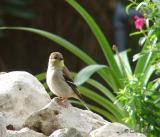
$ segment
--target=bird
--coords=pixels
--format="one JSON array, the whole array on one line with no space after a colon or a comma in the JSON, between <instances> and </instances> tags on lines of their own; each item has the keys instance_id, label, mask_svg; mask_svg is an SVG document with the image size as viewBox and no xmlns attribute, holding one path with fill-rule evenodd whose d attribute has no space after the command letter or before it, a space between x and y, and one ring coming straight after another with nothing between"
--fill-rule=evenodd
<instances>
[{"instance_id":1,"label":"bird","mask_svg":"<svg viewBox=\"0 0 160 137\"><path fill-rule=\"evenodd\" d=\"M77 88L77 87L74 83L70 75L70 71L69 70L64 63L64 59L62 53L58 52L52 52L49 57L47 72L46 77L46 81L48 86L51 91L52 92L57 96L60 101L59 105L63 105L66 100L71 97L78 99L86 108L88 110L90 110L84 101L83 97L82 96Z\"/></svg>"}]
</instances>

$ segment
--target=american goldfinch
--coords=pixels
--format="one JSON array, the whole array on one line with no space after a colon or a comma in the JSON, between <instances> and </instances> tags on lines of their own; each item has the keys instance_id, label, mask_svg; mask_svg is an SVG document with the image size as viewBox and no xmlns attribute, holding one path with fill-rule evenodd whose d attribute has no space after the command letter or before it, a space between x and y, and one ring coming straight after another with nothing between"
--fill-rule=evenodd
<instances>
[{"instance_id":1,"label":"american goldfinch","mask_svg":"<svg viewBox=\"0 0 160 137\"><path fill-rule=\"evenodd\" d=\"M49 88L55 95L59 97L59 99L61 102L62 105L68 98L73 97L80 100L87 109L89 110L89 109L83 100L82 95L81 97L80 93L77 88L70 76L70 73L68 69L64 64L64 62L63 55L59 52L54 52L50 54L48 65L47 74L46 78L47 84Z\"/></svg>"}]
</instances>

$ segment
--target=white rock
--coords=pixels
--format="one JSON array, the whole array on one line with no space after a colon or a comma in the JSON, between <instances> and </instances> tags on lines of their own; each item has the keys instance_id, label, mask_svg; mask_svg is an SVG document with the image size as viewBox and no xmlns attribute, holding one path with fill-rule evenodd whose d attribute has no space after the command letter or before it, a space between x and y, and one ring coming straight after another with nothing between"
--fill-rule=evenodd
<instances>
[{"instance_id":1,"label":"white rock","mask_svg":"<svg viewBox=\"0 0 160 137\"><path fill-rule=\"evenodd\" d=\"M6 137L7 135L6 124L5 119L2 113L0 111L0 137Z\"/></svg>"},{"instance_id":2,"label":"white rock","mask_svg":"<svg viewBox=\"0 0 160 137\"><path fill-rule=\"evenodd\" d=\"M123 134L111 136L108 137L147 137L145 135L138 133L125 133Z\"/></svg>"},{"instance_id":3,"label":"white rock","mask_svg":"<svg viewBox=\"0 0 160 137\"><path fill-rule=\"evenodd\" d=\"M48 103L50 102L50 98L49 96L40 82L32 75L26 72L20 71L14 71L16 72L12 72L1 74L0 77L0 112L1 112L5 115L6 119L6 124L9 125L14 125L12 126L16 129L20 129L24 123L24 122L29 115L33 112L43 107Z\"/></svg>"},{"instance_id":4,"label":"white rock","mask_svg":"<svg viewBox=\"0 0 160 137\"><path fill-rule=\"evenodd\" d=\"M88 136L91 131L100 127L108 122L98 115L87 110L83 110L73 107L69 104L65 104L68 106L66 108L62 106L60 106L57 102L57 98L54 98L49 104L42 109L34 113L26 120L25 125L26 126L36 131L40 131L46 135L50 135L54 131L61 128L74 128L78 130L83 136Z\"/></svg>"},{"instance_id":5,"label":"white rock","mask_svg":"<svg viewBox=\"0 0 160 137\"><path fill-rule=\"evenodd\" d=\"M132 130L130 129L126 126L119 123L109 123L95 130L90 133L90 137L146 137L142 134L136 133Z\"/></svg>"},{"instance_id":6,"label":"white rock","mask_svg":"<svg viewBox=\"0 0 160 137\"><path fill-rule=\"evenodd\" d=\"M7 73L8 72L0 72L0 75Z\"/></svg>"},{"instance_id":7,"label":"white rock","mask_svg":"<svg viewBox=\"0 0 160 137\"><path fill-rule=\"evenodd\" d=\"M78 131L74 128L63 128L65 129L61 129L57 130L50 135L49 137L82 137L82 136L79 131Z\"/></svg>"},{"instance_id":8,"label":"white rock","mask_svg":"<svg viewBox=\"0 0 160 137\"><path fill-rule=\"evenodd\" d=\"M41 133L36 132L27 128L24 128L19 131L8 131L8 136L6 137L48 137L46 136Z\"/></svg>"}]
</instances>

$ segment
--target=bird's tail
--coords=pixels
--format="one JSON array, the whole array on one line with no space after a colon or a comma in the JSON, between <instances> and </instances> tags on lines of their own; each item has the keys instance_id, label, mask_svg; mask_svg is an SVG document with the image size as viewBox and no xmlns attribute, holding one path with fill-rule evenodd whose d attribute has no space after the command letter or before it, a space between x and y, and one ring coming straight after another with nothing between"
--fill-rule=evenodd
<instances>
[{"instance_id":1,"label":"bird's tail","mask_svg":"<svg viewBox=\"0 0 160 137\"><path fill-rule=\"evenodd\" d=\"M87 110L91 111L85 102L83 98L78 89L75 89L74 91L76 95L75 98L77 98L79 101L80 99L80 101Z\"/></svg>"},{"instance_id":2,"label":"bird's tail","mask_svg":"<svg viewBox=\"0 0 160 137\"><path fill-rule=\"evenodd\" d=\"M91 111L87 105L82 98L79 99L80 101L87 110Z\"/></svg>"}]
</instances>

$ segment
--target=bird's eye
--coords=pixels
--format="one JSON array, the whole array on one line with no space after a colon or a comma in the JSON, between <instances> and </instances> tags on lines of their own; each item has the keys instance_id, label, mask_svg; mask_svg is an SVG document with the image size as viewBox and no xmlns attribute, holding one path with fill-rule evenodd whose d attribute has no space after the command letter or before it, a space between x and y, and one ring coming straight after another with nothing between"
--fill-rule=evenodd
<instances>
[{"instance_id":1,"label":"bird's eye","mask_svg":"<svg viewBox=\"0 0 160 137\"><path fill-rule=\"evenodd\" d=\"M57 57L54 57L54 59L57 59Z\"/></svg>"}]
</instances>

